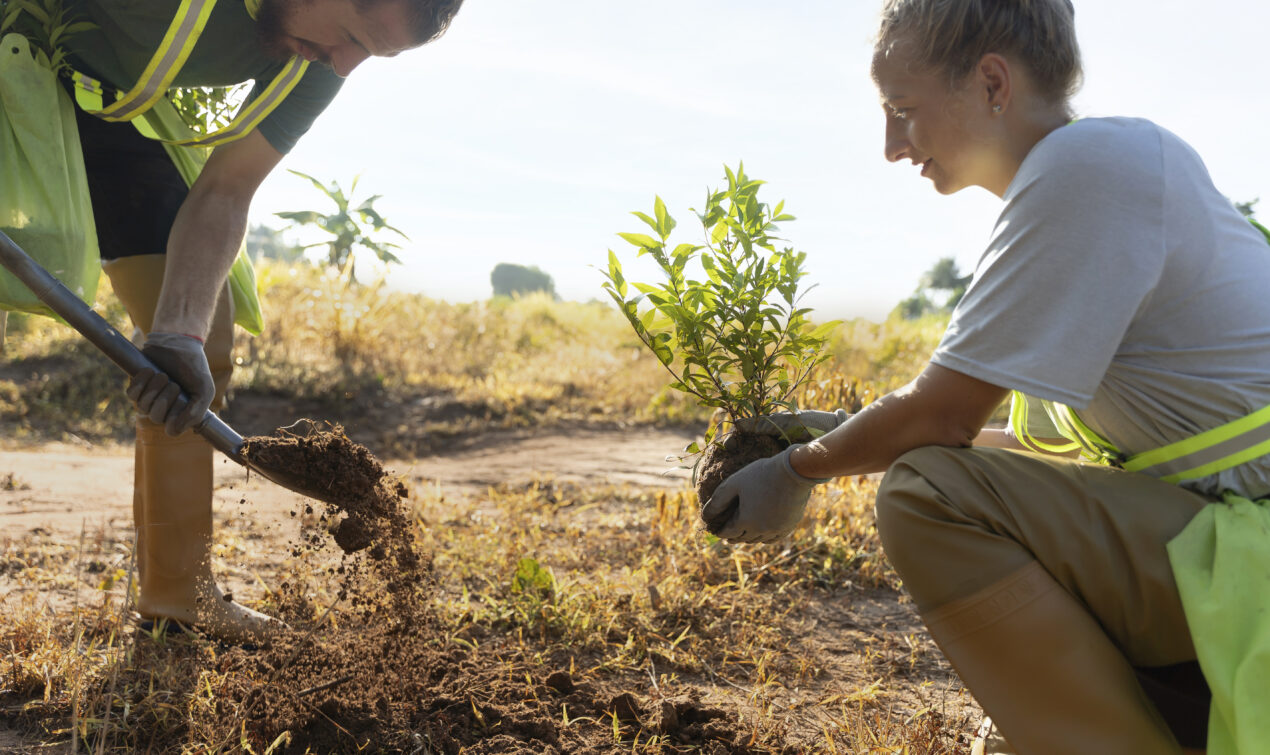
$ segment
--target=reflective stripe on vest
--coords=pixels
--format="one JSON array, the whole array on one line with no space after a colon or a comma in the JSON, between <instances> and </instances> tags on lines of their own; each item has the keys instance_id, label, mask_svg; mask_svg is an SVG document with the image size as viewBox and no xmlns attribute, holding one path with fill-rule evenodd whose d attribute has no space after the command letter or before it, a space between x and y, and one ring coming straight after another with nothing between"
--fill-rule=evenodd
<instances>
[{"instance_id":1,"label":"reflective stripe on vest","mask_svg":"<svg viewBox=\"0 0 1270 755\"><path fill-rule=\"evenodd\" d=\"M1223 425L1153 450L1126 457L1109 441L1099 435L1085 424L1070 407L1053 402L1044 401L1045 408L1060 432L1072 442L1061 445L1048 444L1031 437L1027 432L1026 398L1017 391L1011 413L1011 429L1025 447L1052 453L1065 453L1079 448L1086 459L1136 472L1143 473L1173 484L1210 476L1232 468L1270 453L1270 406Z\"/></svg>"},{"instance_id":2,"label":"reflective stripe on vest","mask_svg":"<svg viewBox=\"0 0 1270 755\"><path fill-rule=\"evenodd\" d=\"M1172 483L1209 476L1255 459L1270 452L1270 406L1242 418L1175 443L1131 457L1124 462L1125 470L1141 472Z\"/></svg>"},{"instance_id":3,"label":"reflective stripe on vest","mask_svg":"<svg viewBox=\"0 0 1270 755\"><path fill-rule=\"evenodd\" d=\"M217 0L183 0L164 38L134 87L109 106L103 107L104 89L100 81L78 72L73 72L72 79L76 87L76 98L82 110L106 120L117 122L133 120L151 108L167 91L192 52ZM300 81L310 62L298 56L293 56L259 96L242 106L229 125L208 135L180 141L164 141L172 145L213 147L243 137L253 129L278 106ZM259 0L247 0L247 9L253 20L260 4Z\"/></svg>"}]
</instances>

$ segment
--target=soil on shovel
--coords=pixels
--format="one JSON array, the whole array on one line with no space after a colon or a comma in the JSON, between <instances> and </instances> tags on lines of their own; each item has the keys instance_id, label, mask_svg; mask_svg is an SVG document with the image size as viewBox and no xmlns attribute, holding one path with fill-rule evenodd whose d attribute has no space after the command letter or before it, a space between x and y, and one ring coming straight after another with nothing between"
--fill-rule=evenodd
<instances>
[{"instance_id":1,"label":"soil on shovel","mask_svg":"<svg viewBox=\"0 0 1270 755\"><path fill-rule=\"evenodd\" d=\"M781 438L765 434L737 431L729 434L722 443L710 444L704 452L698 468L696 490L700 505L704 506L716 489L726 478L754 461L776 455L790 445Z\"/></svg>"},{"instance_id":2,"label":"soil on shovel","mask_svg":"<svg viewBox=\"0 0 1270 755\"><path fill-rule=\"evenodd\" d=\"M574 678L572 657L543 658L525 650L515 637L486 633L479 644L451 640L435 612L436 583L431 557L419 553L407 487L387 472L369 451L349 440L338 426L248 439L243 452L273 468L305 473L312 482L339 486L316 529L293 546L292 556L309 567L287 568L272 593L276 604L268 608L289 626L263 646L210 649L207 643L156 642L139 635L130 664L122 670L117 688L147 693L154 670L181 664L177 679L195 679L215 692L212 705L189 705L185 725L128 734L155 751L180 751L189 741L249 745L254 752L301 753L413 752L418 753L605 753L630 751L614 741L614 727L624 727L628 736L659 737L664 752L749 753L751 732L736 712L711 707L695 694L653 700L597 678ZM307 503L301 523L318 515ZM341 552L325 552L331 539ZM138 710L145 701L129 701Z\"/></svg>"},{"instance_id":3,"label":"soil on shovel","mask_svg":"<svg viewBox=\"0 0 1270 755\"><path fill-rule=\"evenodd\" d=\"M303 490L319 491L337 516L343 515L333 532L334 541L346 553L352 553L374 545L370 555L378 561L388 554L383 538L394 530L400 530L406 522L400 514L399 500L407 493L401 482L387 480L387 474L379 460L365 447L350 440L338 424L324 428L311 420L302 421L271 436L255 436L244 439L242 454L252 463L281 474L286 479L298 481Z\"/></svg>"}]
</instances>

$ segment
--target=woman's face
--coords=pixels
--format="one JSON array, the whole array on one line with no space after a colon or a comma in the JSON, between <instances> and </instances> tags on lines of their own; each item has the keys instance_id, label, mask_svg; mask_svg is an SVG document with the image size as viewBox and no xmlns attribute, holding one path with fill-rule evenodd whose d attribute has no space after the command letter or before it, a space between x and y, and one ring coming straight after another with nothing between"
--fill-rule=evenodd
<instances>
[{"instance_id":1,"label":"woman's face","mask_svg":"<svg viewBox=\"0 0 1270 755\"><path fill-rule=\"evenodd\" d=\"M921 175L931 180L936 190L943 194L951 194L973 185L992 189L995 159L991 147L991 106L986 102L987 92L976 85L974 72L962 85L952 86L946 75L923 71L911 63L906 44L900 43L887 52L879 51L873 59L872 74L879 91L886 116L884 156L892 163L907 159L921 168Z\"/></svg>"}]
</instances>

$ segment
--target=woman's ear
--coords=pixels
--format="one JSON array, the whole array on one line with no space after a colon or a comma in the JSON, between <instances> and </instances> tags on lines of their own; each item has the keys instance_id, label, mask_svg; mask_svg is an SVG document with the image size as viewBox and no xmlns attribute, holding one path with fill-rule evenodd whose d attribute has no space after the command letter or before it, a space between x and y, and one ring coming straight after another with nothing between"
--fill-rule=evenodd
<instances>
[{"instance_id":1,"label":"woman's ear","mask_svg":"<svg viewBox=\"0 0 1270 755\"><path fill-rule=\"evenodd\" d=\"M1013 93L1013 72L1008 60L1000 54L988 53L981 58L975 72L978 86L982 94L984 106L993 113L1001 113L1010 105Z\"/></svg>"}]
</instances>

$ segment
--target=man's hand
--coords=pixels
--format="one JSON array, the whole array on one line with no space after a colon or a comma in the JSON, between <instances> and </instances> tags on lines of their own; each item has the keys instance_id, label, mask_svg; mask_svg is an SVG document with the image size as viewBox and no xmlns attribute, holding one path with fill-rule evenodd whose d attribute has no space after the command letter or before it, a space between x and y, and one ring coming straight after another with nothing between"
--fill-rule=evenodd
<instances>
[{"instance_id":1,"label":"man's hand","mask_svg":"<svg viewBox=\"0 0 1270 755\"><path fill-rule=\"evenodd\" d=\"M742 431L774 436L794 443L805 443L831 431L843 423L851 416L843 408L832 412L809 410L795 413L783 412L752 418L745 418L738 421L735 426Z\"/></svg>"},{"instance_id":2,"label":"man's hand","mask_svg":"<svg viewBox=\"0 0 1270 755\"><path fill-rule=\"evenodd\" d=\"M201 341L193 336L164 332L151 332L147 337L141 352L160 369L160 373L147 369L132 375L126 394L134 403L138 411L155 423L163 424L168 435L176 436L195 426L202 420L214 397L215 387ZM184 400L179 396L183 390L185 394Z\"/></svg>"},{"instance_id":3,"label":"man's hand","mask_svg":"<svg viewBox=\"0 0 1270 755\"><path fill-rule=\"evenodd\" d=\"M778 455L751 463L723 481L702 508L700 516L708 531L729 542L771 543L791 533L799 525L813 486L829 480L807 478L795 471L790 464L790 455L798 446L791 446Z\"/></svg>"}]
</instances>

